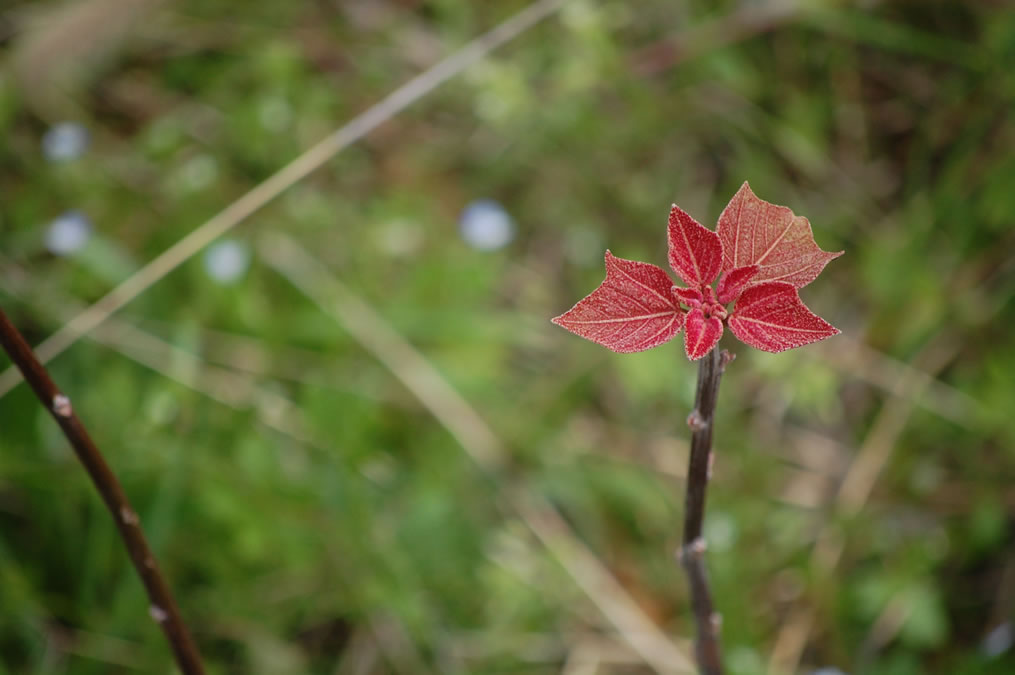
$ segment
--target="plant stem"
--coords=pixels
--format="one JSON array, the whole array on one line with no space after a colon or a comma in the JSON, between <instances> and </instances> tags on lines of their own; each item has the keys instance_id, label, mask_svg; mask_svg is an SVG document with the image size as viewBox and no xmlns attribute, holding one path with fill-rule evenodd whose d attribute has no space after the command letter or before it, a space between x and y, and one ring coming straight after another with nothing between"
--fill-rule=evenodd
<instances>
[{"instance_id":1,"label":"plant stem","mask_svg":"<svg viewBox=\"0 0 1015 675\"><path fill-rule=\"evenodd\" d=\"M73 410L69 399L60 392L21 334L0 308L0 342L44 406L54 418L68 440L111 513L131 559L146 589L150 602L149 613L164 631L177 663L184 675L203 675L204 671L197 649L182 619L175 601L141 529L139 517L130 504L119 482Z\"/></svg>"},{"instance_id":2,"label":"plant stem","mask_svg":"<svg viewBox=\"0 0 1015 675\"><path fill-rule=\"evenodd\" d=\"M686 485L684 528L682 542L678 557L688 576L697 631L695 654L700 672L706 675L720 675L722 669L718 637L721 617L714 611L704 560L706 544L702 535L707 485L710 478L713 422L720 378L732 356L716 347L700 360L694 411L688 416L687 422L692 431L690 454Z\"/></svg>"}]
</instances>

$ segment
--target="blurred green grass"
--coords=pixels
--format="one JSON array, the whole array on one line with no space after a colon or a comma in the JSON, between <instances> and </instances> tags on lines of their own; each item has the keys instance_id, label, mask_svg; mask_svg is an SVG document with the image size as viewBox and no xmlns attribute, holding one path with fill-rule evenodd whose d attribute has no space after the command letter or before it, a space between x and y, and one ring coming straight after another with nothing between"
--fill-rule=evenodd
<instances>
[{"instance_id":1,"label":"blurred green grass","mask_svg":"<svg viewBox=\"0 0 1015 675\"><path fill-rule=\"evenodd\" d=\"M508 503L516 494L546 498L651 619L685 649L692 630L683 578L670 556L679 535L685 432L695 373L675 344L637 355L613 356L548 324L602 279L602 251L663 264L666 208L675 201L709 226L740 182L810 218L822 248L848 252L804 291L805 301L845 333L831 342L773 356L740 348L721 391L717 463L707 518L710 567L730 673L760 673L794 640L803 639L800 673L831 665L851 673L998 673L1015 668L1003 631L1015 609L1015 389L1013 227L1015 208L1015 14L1007 3L629 3L571 0L560 12L403 112L248 220L230 237L254 252L250 268L234 286L215 283L198 255L114 317L135 330L80 341L51 366L122 478L214 673L577 673L582 660L602 660L598 673L649 672L559 558L531 533ZM116 32L117 0L83 0L73 4L12 2L0 13L0 302L34 343L310 145L423 69L526 4L441 1L278 3L143 3L128 31ZM0 673L170 672L169 654L107 516L69 450L23 385L0 398ZM511 458L494 477L479 470L445 427L342 327L263 261L254 242L274 231L301 243L424 355L486 420ZM477 198L496 198L518 223L515 241L494 253L471 249L458 234L459 212ZM69 209L85 214L94 228L87 247L71 257L52 256L44 246L47 224ZM71 162L49 163L39 148L45 130L65 119L81 123L91 136L86 153ZM148 342L154 336L199 358L201 367ZM836 503L842 481L862 487Z\"/></svg>"}]
</instances>

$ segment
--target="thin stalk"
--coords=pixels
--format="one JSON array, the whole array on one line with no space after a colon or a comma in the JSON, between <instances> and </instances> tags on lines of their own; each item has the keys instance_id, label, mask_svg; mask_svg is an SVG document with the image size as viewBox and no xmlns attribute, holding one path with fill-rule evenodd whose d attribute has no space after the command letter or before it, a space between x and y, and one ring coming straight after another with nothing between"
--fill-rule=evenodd
<instances>
[{"instance_id":1,"label":"thin stalk","mask_svg":"<svg viewBox=\"0 0 1015 675\"><path fill-rule=\"evenodd\" d=\"M21 334L0 308L0 343L45 407L53 417L70 443L112 515L132 562L144 585L150 600L149 613L164 631L177 663L184 675L203 675L204 671L198 651L182 619L175 601L141 529L139 516L132 507L118 480L73 410L69 398L60 392Z\"/></svg>"},{"instance_id":2,"label":"thin stalk","mask_svg":"<svg viewBox=\"0 0 1015 675\"><path fill-rule=\"evenodd\" d=\"M706 675L720 675L722 671L719 643L720 617L714 610L704 559L706 544L702 534L707 489L712 463L712 432L720 378L732 356L716 347L700 360L694 411L686 419L692 431L690 454L686 485L684 531L678 557L688 577L696 626L695 656L700 672Z\"/></svg>"}]
</instances>

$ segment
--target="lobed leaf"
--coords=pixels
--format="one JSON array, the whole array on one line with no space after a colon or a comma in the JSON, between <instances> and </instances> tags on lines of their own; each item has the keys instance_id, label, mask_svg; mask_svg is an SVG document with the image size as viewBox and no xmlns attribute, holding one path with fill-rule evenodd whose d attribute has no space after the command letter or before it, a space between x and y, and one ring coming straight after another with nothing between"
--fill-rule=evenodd
<instances>
[{"instance_id":1,"label":"lobed leaf","mask_svg":"<svg viewBox=\"0 0 1015 675\"><path fill-rule=\"evenodd\" d=\"M722 212L717 228L723 251L722 269L727 272L745 266L758 265L759 271L750 283L756 284L768 281L783 281L799 288L813 281L829 261L843 253L822 251L815 242L810 224L806 218L794 215L791 209L760 200L745 182Z\"/></svg>"},{"instance_id":2,"label":"lobed leaf","mask_svg":"<svg viewBox=\"0 0 1015 675\"><path fill-rule=\"evenodd\" d=\"M695 289L711 284L719 274L723 256L721 243L717 234L706 228L677 206L673 205L669 216L668 233L669 262L671 267L690 288Z\"/></svg>"},{"instance_id":3,"label":"lobed leaf","mask_svg":"<svg viewBox=\"0 0 1015 675\"><path fill-rule=\"evenodd\" d=\"M673 282L663 269L651 264L618 258L607 251L605 257L607 276L600 286L563 315L553 318L552 322L580 336L617 352L625 353L642 351L670 341L683 327L683 312L672 292Z\"/></svg>"},{"instance_id":4,"label":"lobed leaf","mask_svg":"<svg viewBox=\"0 0 1015 675\"><path fill-rule=\"evenodd\" d=\"M749 345L768 352L779 352L821 340L841 332L810 311L801 301L797 288L790 283L782 281L771 281L750 287L740 295L728 320L729 328L737 338Z\"/></svg>"}]
</instances>

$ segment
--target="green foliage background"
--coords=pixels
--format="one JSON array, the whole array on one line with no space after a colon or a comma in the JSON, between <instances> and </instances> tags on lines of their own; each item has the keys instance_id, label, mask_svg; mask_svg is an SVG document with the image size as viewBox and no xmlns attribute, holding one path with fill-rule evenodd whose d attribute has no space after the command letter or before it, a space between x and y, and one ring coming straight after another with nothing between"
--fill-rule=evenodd
<instances>
[{"instance_id":1,"label":"green foliage background","mask_svg":"<svg viewBox=\"0 0 1015 675\"><path fill-rule=\"evenodd\" d=\"M600 283L603 251L665 265L664 222L673 201L710 226L743 179L761 196L809 217L822 248L845 251L803 295L808 305L844 331L829 342L773 356L729 342L737 357L722 386L707 526L711 573L730 673L767 673L774 651L803 639L799 673L832 666L851 673L997 673L1015 670L1004 636L1015 610L1015 257L1015 13L1006 2L637 2L573 0L553 16L337 156L229 235L255 252L243 281L225 287L208 278L200 255L181 266L52 363L52 371L116 469L136 506L213 673L578 673L583 659L601 658L597 673L649 673L564 560L533 535L512 505L535 496L552 504L629 597L686 652L692 631L684 580L671 555L679 535L687 429L695 372L676 342L640 355L617 356L559 330L547 321ZM72 3L4 2L0 26L0 303L34 343L343 122L526 3L444 0L273 2L79 0ZM24 384L0 398L0 673L171 673L169 653L108 516L69 449ZM416 348L489 424L511 459L493 476L483 474L445 426L343 327L264 261L256 246L269 233L283 233L304 247ZM500 200L518 223L517 239L498 252L478 252L461 241L456 220L466 203L482 197ZM47 223L74 208L95 223L89 245L70 258L54 257L43 247ZM87 153L71 163L47 163L39 148L46 127L65 119L81 121L92 135Z\"/></svg>"}]
</instances>

